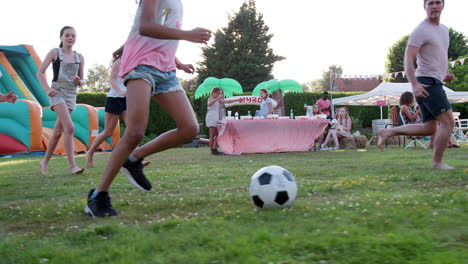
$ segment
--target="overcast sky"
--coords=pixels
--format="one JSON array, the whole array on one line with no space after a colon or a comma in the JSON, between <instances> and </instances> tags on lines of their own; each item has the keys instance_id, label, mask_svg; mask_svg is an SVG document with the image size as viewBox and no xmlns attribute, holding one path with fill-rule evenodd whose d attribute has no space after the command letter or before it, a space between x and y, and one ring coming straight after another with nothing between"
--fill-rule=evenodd
<instances>
[{"instance_id":1,"label":"overcast sky","mask_svg":"<svg viewBox=\"0 0 468 264\"><path fill-rule=\"evenodd\" d=\"M265 22L274 36L270 44L276 54L287 58L275 64L273 73L276 79L294 79L300 82L304 82L319 78L324 70L333 64L341 65L346 75L364 75L383 74L387 51L395 42L412 31L425 17L422 0L352 0L290 0L286 1L272 0L256 0L257 11L263 14ZM78 38L74 48L83 54L86 62L85 71L94 64L109 64L112 51L119 47L125 41L133 21L133 17L137 6L134 0L3 0L0 5L0 45L32 44L42 60L49 50L59 45L59 30L65 25L70 25L76 28ZM191 29L195 27L205 27L214 31L227 25L228 17L239 10L243 0L185 0L183 29ZM468 36L468 21L467 16L468 0L450 0L442 15L442 23ZM177 55L182 62L195 64L201 60L201 44L181 42ZM190 77L179 71L178 75L183 78Z\"/></svg>"}]
</instances>

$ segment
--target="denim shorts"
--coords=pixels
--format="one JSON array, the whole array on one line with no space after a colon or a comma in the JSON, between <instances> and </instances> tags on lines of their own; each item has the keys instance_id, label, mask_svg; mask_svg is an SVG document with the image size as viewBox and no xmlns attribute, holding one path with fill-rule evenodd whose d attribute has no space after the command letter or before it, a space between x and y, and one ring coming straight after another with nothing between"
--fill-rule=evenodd
<instances>
[{"instance_id":1,"label":"denim shorts","mask_svg":"<svg viewBox=\"0 0 468 264\"><path fill-rule=\"evenodd\" d=\"M143 79L145 81L151 86L152 90L152 96L160 93L166 93L180 91L184 91L176 75L175 71L163 72L151 66L145 65L138 65L137 67L126 75L123 80L124 84L129 80Z\"/></svg>"},{"instance_id":2,"label":"denim shorts","mask_svg":"<svg viewBox=\"0 0 468 264\"><path fill-rule=\"evenodd\" d=\"M105 106L105 112L116 115L121 115L125 110L126 112L126 98L124 97L106 97Z\"/></svg>"},{"instance_id":3,"label":"denim shorts","mask_svg":"<svg viewBox=\"0 0 468 264\"><path fill-rule=\"evenodd\" d=\"M416 97L416 100L420 108L421 117L423 122L426 122L434 119L441 114L451 109L451 105L443 88L442 82L434 78L430 77L417 77L418 82L425 85L430 85L426 89L429 94L426 98L422 98Z\"/></svg>"}]
</instances>

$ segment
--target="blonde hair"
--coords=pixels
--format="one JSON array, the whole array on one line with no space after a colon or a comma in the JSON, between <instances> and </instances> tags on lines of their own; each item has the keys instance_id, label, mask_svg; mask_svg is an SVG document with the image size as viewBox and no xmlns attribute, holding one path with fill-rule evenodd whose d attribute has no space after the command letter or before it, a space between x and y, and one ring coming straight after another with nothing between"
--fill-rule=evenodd
<instances>
[{"instance_id":1,"label":"blonde hair","mask_svg":"<svg viewBox=\"0 0 468 264\"><path fill-rule=\"evenodd\" d=\"M322 114L322 113L320 105L316 104L315 103L312 107L312 111L313 113L311 114L315 115ZM314 108L318 108L318 112L316 113L314 110Z\"/></svg>"},{"instance_id":2,"label":"blonde hair","mask_svg":"<svg viewBox=\"0 0 468 264\"><path fill-rule=\"evenodd\" d=\"M346 107L342 107L338 109L338 115L337 119L338 119L340 125L343 125L344 122L346 122L346 126L348 121L351 122L352 122L351 117L350 119L349 113ZM342 109L346 110L346 116L343 118L346 120L341 120L343 119L340 113L340 112Z\"/></svg>"}]
</instances>

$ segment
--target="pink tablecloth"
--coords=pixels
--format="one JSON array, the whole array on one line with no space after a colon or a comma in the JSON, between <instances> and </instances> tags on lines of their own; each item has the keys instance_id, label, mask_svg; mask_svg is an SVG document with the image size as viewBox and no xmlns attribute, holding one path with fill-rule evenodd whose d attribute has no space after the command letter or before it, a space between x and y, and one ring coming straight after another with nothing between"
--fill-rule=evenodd
<instances>
[{"instance_id":1,"label":"pink tablecloth","mask_svg":"<svg viewBox=\"0 0 468 264\"><path fill-rule=\"evenodd\" d=\"M217 141L222 151L227 154L256 153L284 152L301 151L307 151L313 147L315 139L322 133L330 120L325 119L307 120L278 120L264 119L262 120L224 120L219 125L219 133Z\"/></svg>"}]
</instances>

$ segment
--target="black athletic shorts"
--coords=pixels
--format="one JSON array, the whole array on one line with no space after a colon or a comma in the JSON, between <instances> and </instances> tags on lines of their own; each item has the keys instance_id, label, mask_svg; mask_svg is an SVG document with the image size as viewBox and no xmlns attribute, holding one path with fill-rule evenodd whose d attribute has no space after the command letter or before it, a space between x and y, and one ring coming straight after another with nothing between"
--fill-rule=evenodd
<instances>
[{"instance_id":1,"label":"black athletic shorts","mask_svg":"<svg viewBox=\"0 0 468 264\"><path fill-rule=\"evenodd\" d=\"M425 98L420 98L416 97L416 100L420 108L421 117L423 122L426 122L434 119L442 113L451 109L451 105L443 88L443 84L440 80L430 77L417 77L417 81L422 84L429 85L426 89L430 95Z\"/></svg>"},{"instance_id":2,"label":"black athletic shorts","mask_svg":"<svg viewBox=\"0 0 468 264\"><path fill-rule=\"evenodd\" d=\"M116 115L121 115L125 110L126 112L126 98L124 97L106 97L105 108L105 112L110 113Z\"/></svg>"}]
</instances>

